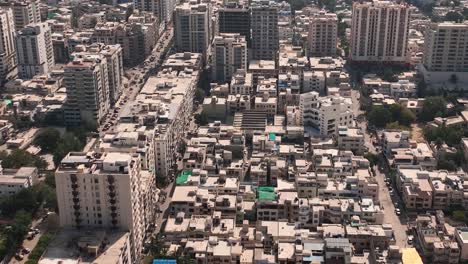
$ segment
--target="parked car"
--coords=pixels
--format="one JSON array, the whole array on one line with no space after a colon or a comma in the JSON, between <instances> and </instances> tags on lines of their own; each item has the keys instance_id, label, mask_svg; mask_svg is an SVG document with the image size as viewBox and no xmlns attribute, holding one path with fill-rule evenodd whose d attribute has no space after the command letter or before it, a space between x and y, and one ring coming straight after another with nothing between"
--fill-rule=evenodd
<instances>
[{"instance_id":1,"label":"parked car","mask_svg":"<svg viewBox=\"0 0 468 264\"><path fill-rule=\"evenodd\" d=\"M412 235L408 235L407 239L407 243L410 245L412 245L414 241L414 236Z\"/></svg>"},{"instance_id":2,"label":"parked car","mask_svg":"<svg viewBox=\"0 0 468 264\"><path fill-rule=\"evenodd\" d=\"M32 251L28 248L22 248L21 251L22 254L28 254Z\"/></svg>"},{"instance_id":3,"label":"parked car","mask_svg":"<svg viewBox=\"0 0 468 264\"><path fill-rule=\"evenodd\" d=\"M29 240L35 239L34 238L36 234L35 233L35 232L30 231L29 233L28 231L27 238Z\"/></svg>"}]
</instances>

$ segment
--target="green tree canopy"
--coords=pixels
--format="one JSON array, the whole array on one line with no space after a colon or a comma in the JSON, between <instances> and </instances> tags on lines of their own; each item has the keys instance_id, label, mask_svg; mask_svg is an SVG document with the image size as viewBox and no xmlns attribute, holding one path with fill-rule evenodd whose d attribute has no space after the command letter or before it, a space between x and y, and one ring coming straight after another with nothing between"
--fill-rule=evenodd
<instances>
[{"instance_id":1,"label":"green tree canopy","mask_svg":"<svg viewBox=\"0 0 468 264\"><path fill-rule=\"evenodd\" d=\"M386 124L391 122L392 120L392 114L386 107L382 106L374 106L370 112L368 113L367 117L370 123L377 127L381 128L385 127Z\"/></svg>"},{"instance_id":2,"label":"green tree canopy","mask_svg":"<svg viewBox=\"0 0 468 264\"><path fill-rule=\"evenodd\" d=\"M44 128L36 138L34 141L34 144L38 145L43 151L48 152L52 152L56 149L58 142L60 138L60 133L57 129L51 128Z\"/></svg>"},{"instance_id":3,"label":"green tree canopy","mask_svg":"<svg viewBox=\"0 0 468 264\"><path fill-rule=\"evenodd\" d=\"M447 145L452 146L456 146L460 143L461 139L464 135L464 131L463 128L455 126L449 128L443 125L436 128L428 127L424 129L424 135L427 141L432 142L445 142Z\"/></svg>"},{"instance_id":4,"label":"green tree canopy","mask_svg":"<svg viewBox=\"0 0 468 264\"><path fill-rule=\"evenodd\" d=\"M47 166L47 162L40 157L33 155L26 151L21 149L15 149L9 154L5 151L0 151L0 160L2 160L2 167L7 168L12 168L17 169L24 166L35 167L39 169L45 169Z\"/></svg>"},{"instance_id":5,"label":"green tree canopy","mask_svg":"<svg viewBox=\"0 0 468 264\"><path fill-rule=\"evenodd\" d=\"M80 140L75 134L68 132L63 135L63 136L59 141L55 150L53 154L53 159L55 164L59 164L61 161L69 152L74 151L80 151L82 150L84 146L84 142L80 141Z\"/></svg>"},{"instance_id":6,"label":"green tree canopy","mask_svg":"<svg viewBox=\"0 0 468 264\"><path fill-rule=\"evenodd\" d=\"M447 103L445 99L443 97L439 96L436 96L432 97L428 97L426 98L422 108L421 109L419 116L419 120L423 122L425 122L432 121L435 117L444 116L446 115L447 111Z\"/></svg>"},{"instance_id":7,"label":"green tree canopy","mask_svg":"<svg viewBox=\"0 0 468 264\"><path fill-rule=\"evenodd\" d=\"M195 118L195 123L201 126L207 125L209 121L207 115L203 110L200 114L196 114L194 118Z\"/></svg>"},{"instance_id":8,"label":"green tree canopy","mask_svg":"<svg viewBox=\"0 0 468 264\"><path fill-rule=\"evenodd\" d=\"M461 13L453 11L451 11L447 13L444 18L445 21L450 21L460 23L464 20L464 16Z\"/></svg>"},{"instance_id":9,"label":"green tree canopy","mask_svg":"<svg viewBox=\"0 0 468 264\"><path fill-rule=\"evenodd\" d=\"M394 72L391 68L385 68L382 75L382 80L389 82L397 82L398 80L398 78Z\"/></svg>"}]
</instances>

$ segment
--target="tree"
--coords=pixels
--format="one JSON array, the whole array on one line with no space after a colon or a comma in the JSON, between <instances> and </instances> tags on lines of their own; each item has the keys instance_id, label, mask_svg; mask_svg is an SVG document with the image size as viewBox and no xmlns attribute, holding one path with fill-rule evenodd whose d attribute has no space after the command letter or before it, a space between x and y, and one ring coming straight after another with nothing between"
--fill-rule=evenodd
<instances>
[{"instance_id":1,"label":"tree","mask_svg":"<svg viewBox=\"0 0 468 264\"><path fill-rule=\"evenodd\" d=\"M404 107L403 106L400 113L400 117L398 121L401 124L407 126L409 126L416 121L417 118L415 114L410 110Z\"/></svg>"},{"instance_id":2,"label":"tree","mask_svg":"<svg viewBox=\"0 0 468 264\"><path fill-rule=\"evenodd\" d=\"M456 146L460 144L461 138L465 136L463 128L457 126L453 126L449 128L444 125L435 128L429 127L428 127L424 129L424 135L427 141L431 142L435 142L439 141L444 142L448 145L451 146Z\"/></svg>"},{"instance_id":3,"label":"tree","mask_svg":"<svg viewBox=\"0 0 468 264\"><path fill-rule=\"evenodd\" d=\"M382 80L389 82L397 82L398 80L397 76L395 74L391 68L385 68L382 76Z\"/></svg>"},{"instance_id":4,"label":"tree","mask_svg":"<svg viewBox=\"0 0 468 264\"><path fill-rule=\"evenodd\" d=\"M462 210L455 210L457 211L453 211L452 216L455 221L464 222L466 219L465 212Z\"/></svg>"},{"instance_id":5,"label":"tree","mask_svg":"<svg viewBox=\"0 0 468 264\"><path fill-rule=\"evenodd\" d=\"M55 164L59 164L61 161L69 152L74 151L81 151L84 146L84 144L75 134L68 132L63 135L63 136L59 141L55 150L53 154L53 159Z\"/></svg>"},{"instance_id":6,"label":"tree","mask_svg":"<svg viewBox=\"0 0 468 264\"><path fill-rule=\"evenodd\" d=\"M177 258L177 264L195 264L198 262L195 259L191 258L188 256L181 256Z\"/></svg>"},{"instance_id":7,"label":"tree","mask_svg":"<svg viewBox=\"0 0 468 264\"><path fill-rule=\"evenodd\" d=\"M56 193L54 188L51 187L44 183L40 183L35 185L31 188L36 196L36 200L43 203L45 207L50 209L54 211L58 211L58 205Z\"/></svg>"},{"instance_id":8,"label":"tree","mask_svg":"<svg viewBox=\"0 0 468 264\"><path fill-rule=\"evenodd\" d=\"M13 223L7 231L7 240L10 247L16 249L23 240L28 231L28 227L31 222L31 214L23 210L19 210L15 215Z\"/></svg>"},{"instance_id":9,"label":"tree","mask_svg":"<svg viewBox=\"0 0 468 264\"><path fill-rule=\"evenodd\" d=\"M185 152L187 148L187 144L183 139L178 145L178 151L177 149L178 153L179 153L183 155Z\"/></svg>"},{"instance_id":10,"label":"tree","mask_svg":"<svg viewBox=\"0 0 468 264\"><path fill-rule=\"evenodd\" d=\"M453 160L439 159L438 158L437 165L437 169L440 170L455 171L457 170L457 166Z\"/></svg>"},{"instance_id":11,"label":"tree","mask_svg":"<svg viewBox=\"0 0 468 264\"><path fill-rule=\"evenodd\" d=\"M57 146L58 142L58 139L60 139L60 132L57 130L53 128L46 128L41 131L34 141L34 144L39 146L42 150L42 151L49 152L53 152Z\"/></svg>"},{"instance_id":12,"label":"tree","mask_svg":"<svg viewBox=\"0 0 468 264\"><path fill-rule=\"evenodd\" d=\"M195 94L194 98L197 102L202 103L205 97L205 93L203 89L197 88L195 92Z\"/></svg>"},{"instance_id":13,"label":"tree","mask_svg":"<svg viewBox=\"0 0 468 264\"><path fill-rule=\"evenodd\" d=\"M33 155L28 152L24 150L19 149L15 149L9 154L5 151L0 151L0 160L2 160L2 167L7 168L11 168L18 169L25 166L33 167L37 167L39 169L45 169L47 166L47 162L40 157Z\"/></svg>"},{"instance_id":14,"label":"tree","mask_svg":"<svg viewBox=\"0 0 468 264\"><path fill-rule=\"evenodd\" d=\"M421 109L419 116L419 120L423 122L425 122L432 121L435 117L440 116L445 116L447 111L447 103L444 98L439 96L434 96L436 97L428 97L426 98L422 108Z\"/></svg>"},{"instance_id":15,"label":"tree","mask_svg":"<svg viewBox=\"0 0 468 264\"><path fill-rule=\"evenodd\" d=\"M397 121L389 123L384 127L387 129L406 130L410 131L410 127L403 125L402 125Z\"/></svg>"},{"instance_id":16,"label":"tree","mask_svg":"<svg viewBox=\"0 0 468 264\"><path fill-rule=\"evenodd\" d=\"M196 114L195 117L195 123L200 126L203 126L208 124L208 118L205 112L202 111L200 114Z\"/></svg>"},{"instance_id":17,"label":"tree","mask_svg":"<svg viewBox=\"0 0 468 264\"><path fill-rule=\"evenodd\" d=\"M148 249L149 249L149 254L151 254L153 258L162 258L167 257L167 253L168 251L167 246L166 248L164 244L164 240L159 233L156 237L152 238L151 242Z\"/></svg>"},{"instance_id":18,"label":"tree","mask_svg":"<svg viewBox=\"0 0 468 264\"><path fill-rule=\"evenodd\" d=\"M378 164L379 160L379 157L376 155L372 153L367 153L369 154L365 154L364 157L365 158L368 160L369 160L371 167L372 167Z\"/></svg>"},{"instance_id":19,"label":"tree","mask_svg":"<svg viewBox=\"0 0 468 264\"><path fill-rule=\"evenodd\" d=\"M52 188L56 188L55 176L54 173L50 172L46 172L45 177L44 183Z\"/></svg>"},{"instance_id":20,"label":"tree","mask_svg":"<svg viewBox=\"0 0 468 264\"><path fill-rule=\"evenodd\" d=\"M450 21L458 23L460 23L464 20L464 16L458 12L452 11L451 11L447 13L444 18L445 21Z\"/></svg>"},{"instance_id":21,"label":"tree","mask_svg":"<svg viewBox=\"0 0 468 264\"><path fill-rule=\"evenodd\" d=\"M22 210L29 212L34 212L40 203L37 199L36 195L31 188L23 189L19 192L4 199L0 200L0 208L2 216L10 217L14 215L17 211Z\"/></svg>"},{"instance_id":22,"label":"tree","mask_svg":"<svg viewBox=\"0 0 468 264\"><path fill-rule=\"evenodd\" d=\"M417 89L417 93L418 97L425 97L426 95L427 85L424 79L425 78L422 78L418 80L416 85Z\"/></svg>"},{"instance_id":23,"label":"tree","mask_svg":"<svg viewBox=\"0 0 468 264\"><path fill-rule=\"evenodd\" d=\"M371 108L373 109L368 113L367 117L369 121L369 123L375 126L380 128L385 127L386 124L392 121L391 113L388 109L383 106L376 106Z\"/></svg>"},{"instance_id":24,"label":"tree","mask_svg":"<svg viewBox=\"0 0 468 264\"><path fill-rule=\"evenodd\" d=\"M295 12L296 10L300 10L304 8L306 4L304 0L288 0L288 2L291 6L292 11Z\"/></svg>"}]
</instances>

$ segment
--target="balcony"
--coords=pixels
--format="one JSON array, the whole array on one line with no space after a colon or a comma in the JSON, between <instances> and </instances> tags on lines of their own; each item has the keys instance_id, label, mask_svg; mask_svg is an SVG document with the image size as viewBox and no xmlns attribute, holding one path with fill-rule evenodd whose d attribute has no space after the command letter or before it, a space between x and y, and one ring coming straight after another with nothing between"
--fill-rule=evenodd
<instances>
[{"instance_id":1,"label":"balcony","mask_svg":"<svg viewBox=\"0 0 468 264\"><path fill-rule=\"evenodd\" d=\"M76 175L72 175L71 174L70 179L72 183L76 183L77 182L77 178Z\"/></svg>"},{"instance_id":2,"label":"balcony","mask_svg":"<svg viewBox=\"0 0 468 264\"><path fill-rule=\"evenodd\" d=\"M109 175L107 178L109 184L112 185L115 183L115 180L113 176Z\"/></svg>"}]
</instances>

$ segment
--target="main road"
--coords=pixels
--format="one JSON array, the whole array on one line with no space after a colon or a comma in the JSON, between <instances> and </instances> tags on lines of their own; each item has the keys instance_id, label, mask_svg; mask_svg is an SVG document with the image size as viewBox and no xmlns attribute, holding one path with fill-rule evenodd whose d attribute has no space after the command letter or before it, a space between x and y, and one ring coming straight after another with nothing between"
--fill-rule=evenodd
<instances>
[{"instance_id":1,"label":"main road","mask_svg":"<svg viewBox=\"0 0 468 264\"><path fill-rule=\"evenodd\" d=\"M132 68L125 70L125 77L123 83L123 90L122 94L116 103L114 107L109 110L109 112L99 128L99 131L102 137L106 131L112 131L117 122L121 112L125 107L126 105L135 100L136 97L146 82L150 75L157 71L161 65L162 61L166 58L162 56L167 55L166 51L168 50L173 38L173 28L170 26L163 32L151 53L144 62Z\"/></svg>"}]
</instances>

